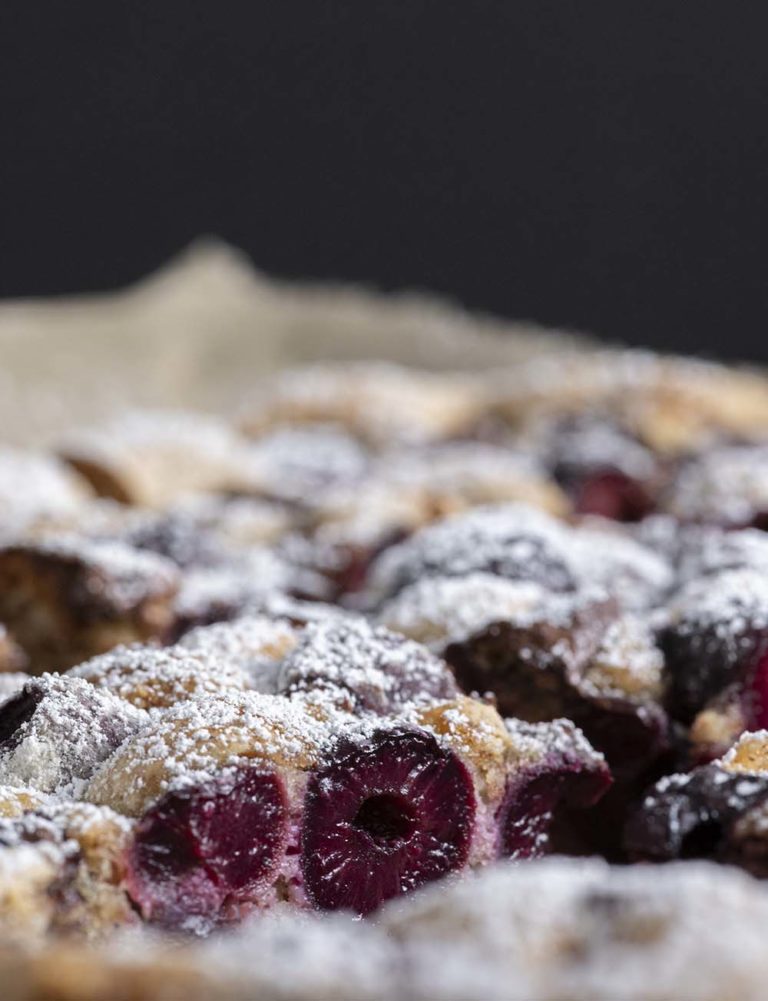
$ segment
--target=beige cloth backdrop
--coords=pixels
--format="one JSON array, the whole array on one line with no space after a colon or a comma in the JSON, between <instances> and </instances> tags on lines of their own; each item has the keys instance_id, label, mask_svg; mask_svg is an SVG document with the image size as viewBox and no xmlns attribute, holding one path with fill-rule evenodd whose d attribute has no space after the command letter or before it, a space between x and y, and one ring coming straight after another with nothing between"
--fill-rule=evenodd
<instances>
[{"instance_id":1,"label":"beige cloth backdrop","mask_svg":"<svg viewBox=\"0 0 768 1001\"><path fill-rule=\"evenodd\" d=\"M574 335L470 313L434 296L416 293L388 295L342 285L301 284L272 280L256 270L244 255L215 240L198 242L156 273L132 287L109 294L0 303L0 440L42 443L68 427L130 405L181 406L228 411L235 408L257 376L286 365L325 359L381 358L437 368L467 367L482 368L511 364L524 357L574 343Z\"/></svg>"}]
</instances>

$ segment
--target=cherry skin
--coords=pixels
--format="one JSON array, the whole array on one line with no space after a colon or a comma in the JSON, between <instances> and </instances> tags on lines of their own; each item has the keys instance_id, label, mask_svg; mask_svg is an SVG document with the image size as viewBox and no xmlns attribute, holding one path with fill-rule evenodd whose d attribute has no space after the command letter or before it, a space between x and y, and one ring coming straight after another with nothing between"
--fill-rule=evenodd
<instances>
[{"instance_id":1,"label":"cherry skin","mask_svg":"<svg viewBox=\"0 0 768 1001\"><path fill-rule=\"evenodd\" d=\"M409 891L465 865L476 811L472 780L460 760L423 730L381 731L363 744L342 743L327 765L313 776L307 793L302 840L302 868L308 897L321 910L346 909L365 916L386 900Z\"/></svg>"},{"instance_id":2,"label":"cherry skin","mask_svg":"<svg viewBox=\"0 0 768 1001\"><path fill-rule=\"evenodd\" d=\"M641 520L652 511L653 507L650 497L642 483L620 472L606 471L587 476L578 483L574 490L574 506L577 513L601 516L613 520L623 522L636 522Z\"/></svg>"},{"instance_id":3,"label":"cherry skin","mask_svg":"<svg viewBox=\"0 0 768 1001\"><path fill-rule=\"evenodd\" d=\"M287 810L283 784L277 775L254 766L240 768L209 783L168 793L139 820L127 862L127 892L144 919L165 927L203 933L227 917L229 910L236 915L240 906L257 903L260 891L274 876L287 839Z\"/></svg>"}]
</instances>

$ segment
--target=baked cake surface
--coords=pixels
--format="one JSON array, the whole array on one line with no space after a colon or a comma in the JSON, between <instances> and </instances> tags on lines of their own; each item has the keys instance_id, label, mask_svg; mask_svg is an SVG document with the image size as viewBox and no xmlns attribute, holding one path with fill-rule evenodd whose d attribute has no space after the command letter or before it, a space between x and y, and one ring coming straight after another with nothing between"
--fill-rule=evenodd
<instances>
[{"instance_id":1,"label":"baked cake surface","mask_svg":"<svg viewBox=\"0 0 768 1001\"><path fill-rule=\"evenodd\" d=\"M319 366L289 373L256 389L234 419L169 411L123 414L100 427L69 432L49 455L8 448L0 456L0 966L10 999L105 998L229 997L470 998L583 998L757 998L767 971L751 927L763 916L768 857L768 384L761 377L709 364L630 352L601 352L541 361L486 375L417 372L390 365ZM703 906L722 909L710 927L698 915ZM635 863L676 862L658 871Z\"/></svg>"}]
</instances>

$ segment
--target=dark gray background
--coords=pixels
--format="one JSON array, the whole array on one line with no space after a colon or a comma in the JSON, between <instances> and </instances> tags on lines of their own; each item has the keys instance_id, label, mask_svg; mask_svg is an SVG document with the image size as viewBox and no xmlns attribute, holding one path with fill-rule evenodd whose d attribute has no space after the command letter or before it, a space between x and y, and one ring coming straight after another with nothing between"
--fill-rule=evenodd
<instances>
[{"instance_id":1,"label":"dark gray background","mask_svg":"<svg viewBox=\"0 0 768 1001\"><path fill-rule=\"evenodd\" d=\"M365 280L384 288L425 287L449 293L472 307L573 326L640 343L712 354L767 359L768 293L768 63L763 4L666 2L554 3L507 0L273 0L269 3L179 0L48 3L2 0L0 15L0 296L107 288L137 278L200 233L216 233L246 249L260 266L275 274Z\"/></svg>"}]
</instances>

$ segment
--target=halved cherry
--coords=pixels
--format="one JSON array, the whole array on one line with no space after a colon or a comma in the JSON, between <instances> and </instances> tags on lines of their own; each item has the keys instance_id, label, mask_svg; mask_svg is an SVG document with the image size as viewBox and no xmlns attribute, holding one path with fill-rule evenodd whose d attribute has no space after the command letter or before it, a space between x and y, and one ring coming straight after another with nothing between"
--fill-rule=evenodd
<instances>
[{"instance_id":1,"label":"halved cherry","mask_svg":"<svg viewBox=\"0 0 768 1001\"><path fill-rule=\"evenodd\" d=\"M516 779L510 784L498 816L500 836L500 855L516 859L536 858L548 852L551 831L558 814L562 809L587 807L596 802L611 785L611 778L607 769L603 772L580 772L575 768L561 767L555 770L545 770L531 776Z\"/></svg>"},{"instance_id":2,"label":"halved cherry","mask_svg":"<svg viewBox=\"0 0 768 1001\"><path fill-rule=\"evenodd\" d=\"M260 892L274 876L285 847L287 832L287 809L283 783L276 774L255 766L242 766L207 783L169 792L140 819L128 857L127 880L128 893L145 920L169 927L202 933L227 916L228 908L257 903Z\"/></svg>"},{"instance_id":3,"label":"halved cherry","mask_svg":"<svg viewBox=\"0 0 768 1001\"><path fill-rule=\"evenodd\" d=\"M366 743L343 742L327 765L313 776L308 789L302 838L302 867L307 893L317 907L324 910L346 909L365 916L382 903L460 868L466 863L475 815L475 797L470 775L458 757L422 730L379 731Z\"/></svg>"}]
</instances>

